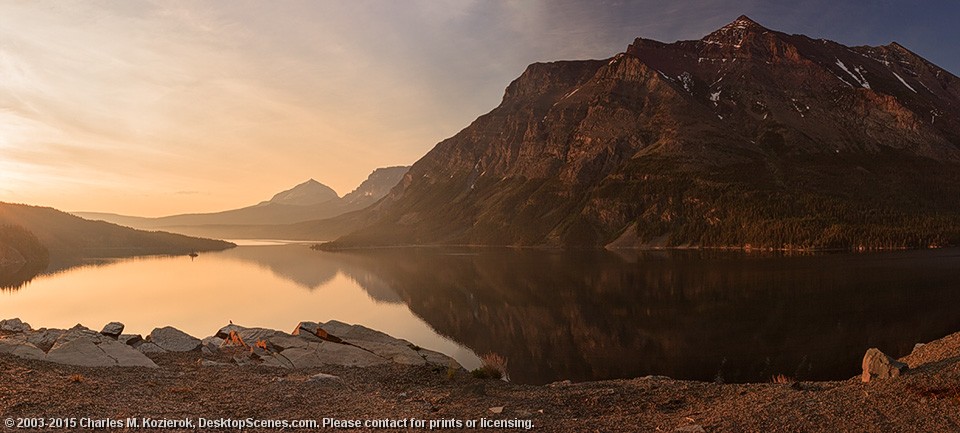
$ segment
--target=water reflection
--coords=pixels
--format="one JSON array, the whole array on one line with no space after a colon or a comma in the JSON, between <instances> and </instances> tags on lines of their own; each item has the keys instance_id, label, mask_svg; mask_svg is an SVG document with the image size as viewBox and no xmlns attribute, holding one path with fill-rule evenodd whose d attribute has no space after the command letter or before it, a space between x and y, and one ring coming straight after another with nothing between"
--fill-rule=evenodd
<instances>
[{"instance_id":1,"label":"water reflection","mask_svg":"<svg viewBox=\"0 0 960 433\"><path fill-rule=\"evenodd\" d=\"M778 257L724 253L659 252L654 253L560 252L498 249L391 249L338 253L314 252L301 245L248 247L202 255L192 262L185 258L154 257L70 270L39 278L0 301L0 317L22 316L47 326L67 326L75 322L121 320L141 332L167 322L203 336L229 320L244 324L285 329L300 320L336 319L373 326L426 347L451 353L470 368L478 364L474 353L496 352L508 358L511 378L524 383L633 377L651 374L698 380L765 381L777 373L805 379L839 379L856 375L864 349L875 346L895 356L907 353L916 342L929 341L960 329L960 317L953 311L960 300L960 252L954 250Z\"/></svg>"},{"instance_id":2,"label":"water reflection","mask_svg":"<svg viewBox=\"0 0 960 433\"><path fill-rule=\"evenodd\" d=\"M960 329L960 317L954 312L960 298L960 257L956 250L803 257L763 257L739 254L666 252L618 254L600 252L556 253L537 251L484 250L477 255L446 254L443 250L407 249L342 254L360 261L394 289L408 306L435 329L479 353L496 352L508 357L511 376L523 382L542 383L563 379L582 380L640 376L650 374L701 380L766 381L775 373L807 379L836 379L854 376L865 348L875 346L893 354L906 354L916 342L927 341Z\"/></svg>"}]
</instances>

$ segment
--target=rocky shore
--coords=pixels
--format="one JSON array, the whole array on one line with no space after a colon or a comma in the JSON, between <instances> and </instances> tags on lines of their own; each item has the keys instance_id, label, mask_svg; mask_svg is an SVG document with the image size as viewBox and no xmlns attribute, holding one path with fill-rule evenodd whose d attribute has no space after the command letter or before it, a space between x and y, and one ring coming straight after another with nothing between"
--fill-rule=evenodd
<instances>
[{"instance_id":1,"label":"rocky shore","mask_svg":"<svg viewBox=\"0 0 960 433\"><path fill-rule=\"evenodd\" d=\"M370 329L333 321L324 323L302 322L289 332L229 325L203 340L170 328L158 328L145 337L123 334L122 324L110 324L98 332L78 326L68 330L34 329L16 319L0 322L0 416L15 419L184 419L367 420L394 421L416 419L433 422L443 431L478 430L464 425L470 419L503 431L612 432L666 431L671 432L960 431L960 332L917 347L910 355L894 361L878 351L868 351L863 363L865 374L845 381L799 382L780 377L768 383L724 384L675 380L663 377L577 383L559 382L544 386L530 386L474 377L449 358ZM349 431L419 431L427 427L367 428L360 426ZM330 431L338 429L318 427L297 429L247 428L243 431ZM238 431L230 428L184 428L165 431ZM145 431L137 428L118 427L111 431Z\"/></svg>"},{"instance_id":2,"label":"rocky shore","mask_svg":"<svg viewBox=\"0 0 960 433\"><path fill-rule=\"evenodd\" d=\"M248 328L232 324L201 340L170 326L155 329L148 335L123 334L124 324L111 321L98 333L79 324L70 329L34 329L19 319L0 320L0 353L7 353L21 358L46 361L60 364L91 367L159 367L148 355L155 354L200 352L199 364L206 366L229 365L251 365L289 369L301 369L331 365L351 367L370 367L393 363L405 365L430 365L447 368L463 369L455 360L443 354L418 347L408 342L362 326L333 321L324 323L299 322L291 333L263 328Z\"/></svg>"}]
</instances>

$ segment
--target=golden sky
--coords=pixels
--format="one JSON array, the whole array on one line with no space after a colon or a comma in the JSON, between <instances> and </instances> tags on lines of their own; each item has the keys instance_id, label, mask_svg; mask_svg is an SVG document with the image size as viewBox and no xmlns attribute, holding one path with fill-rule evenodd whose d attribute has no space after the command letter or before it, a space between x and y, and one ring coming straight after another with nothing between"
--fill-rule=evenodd
<instances>
[{"instance_id":1,"label":"golden sky","mask_svg":"<svg viewBox=\"0 0 960 433\"><path fill-rule=\"evenodd\" d=\"M42 1L0 1L0 201L46 205L69 211L100 211L149 216L221 210L254 204L312 177L345 195L377 167L413 163L439 141L449 137L498 104L506 85L534 61L608 57L622 50L638 35L667 41L699 38L745 12L769 27L864 43L887 43L897 35L875 38L858 27L834 24L835 20L868 19L871 13L852 14L828 2L804 15L782 13L784 6L757 0L739 2L736 9L715 1L697 0L668 4L652 1L615 2L438 0L384 1ZM898 39L924 55L923 45L902 36ZM860 33L825 34L824 29L859 29ZM891 28L874 19L876 27Z\"/></svg>"}]
</instances>

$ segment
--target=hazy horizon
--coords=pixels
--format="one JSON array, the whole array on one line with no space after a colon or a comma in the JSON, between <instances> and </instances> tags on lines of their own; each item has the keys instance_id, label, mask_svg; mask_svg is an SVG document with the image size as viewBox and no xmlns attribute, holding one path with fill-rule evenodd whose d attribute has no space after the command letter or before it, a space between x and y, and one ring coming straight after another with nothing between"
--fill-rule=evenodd
<instances>
[{"instance_id":1,"label":"hazy horizon","mask_svg":"<svg viewBox=\"0 0 960 433\"><path fill-rule=\"evenodd\" d=\"M896 41L955 74L960 68L954 47L942 41L956 40L960 31L952 25L960 6L944 0L917 7L878 0L868 2L690 1L666 4L650 1L578 2L445 0L441 1L282 2L7 2L0 5L0 201L49 206L68 211L93 211L148 216L217 211L252 205L313 177L343 195L355 188L374 168L412 164L433 147L497 105L506 86L532 62L611 57L638 37L666 41L697 39L745 13L771 29L831 39L849 45L879 45Z\"/></svg>"}]
</instances>

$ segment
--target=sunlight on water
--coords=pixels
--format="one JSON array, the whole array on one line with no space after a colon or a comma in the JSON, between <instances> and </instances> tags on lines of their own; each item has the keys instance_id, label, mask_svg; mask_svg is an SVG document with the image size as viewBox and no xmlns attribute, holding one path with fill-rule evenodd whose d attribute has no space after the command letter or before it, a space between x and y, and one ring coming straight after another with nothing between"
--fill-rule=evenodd
<instances>
[{"instance_id":1,"label":"sunlight on water","mask_svg":"<svg viewBox=\"0 0 960 433\"><path fill-rule=\"evenodd\" d=\"M960 301L960 249L854 254L789 255L683 251L559 251L457 248L396 248L321 253L302 245L243 246L197 257L145 257L127 260L51 264L62 271L37 277L19 289L0 291L0 318L20 317L35 326L67 328L77 323L99 330L107 321L122 321L131 333L147 334L155 327L172 325L201 338L212 334L228 323L292 331L297 322L338 320L363 325L452 356L471 370L480 364L475 354L494 353L507 359L511 381L541 384L567 379L578 381L664 375L672 378L734 382L765 381L779 373L805 380L842 380L857 374L865 349L876 346L892 356L904 356L916 345L960 330L956 307Z\"/></svg>"},{"instance_id":2,"label":"sunlight on water","mask_svg":"<svg viewBox=\"0 0 960 433\"><path fill-rule=\"evenodd\" d=\"M153 257L118 261L106 265L75 268L53 275L40 276L19 291L0 293L0 318L18 317L37 327L69 328L78 323L97 330L110 321L119 321L126 325L125 333L148 334L153 328L170 325L200 338L211 335L231 321L242 326L263 327L291 332L300 320L323 322L333 320L363 325L407 340L422 347L452 355L468 369L480 364L472 352L437 334L402 303L376 300L353 279L336 270L305 266L294 269L283 269L283 263L255 263L248 253L258 253L257 247L243 247L221 253L205 254L193 260L188 257ZM287 249L296 248L295 254L312 254L304 247L278 247ZM282 266L273 271L271 265Z\"/></svg>"}]
</instances>

